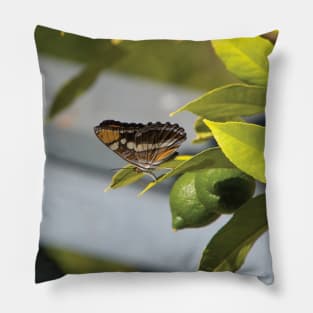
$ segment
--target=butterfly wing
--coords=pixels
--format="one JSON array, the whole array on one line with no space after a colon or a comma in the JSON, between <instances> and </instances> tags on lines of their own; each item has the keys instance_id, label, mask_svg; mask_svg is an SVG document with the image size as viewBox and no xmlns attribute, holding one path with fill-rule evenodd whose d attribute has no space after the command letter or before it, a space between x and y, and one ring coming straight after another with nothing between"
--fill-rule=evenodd
<instances>
[{"instance_id":1,"label":"butterfly wing","mask_svg":"<svg viewBox=\"0 0 313 313\"><path fill-rule=\"evenodd\" d=\"M166 160L172 157L173 155L182 143L182 142L186 140L186 134L183 128L177 124L165 123L156 122L158 123L149 123L144 127L138 130L136 134L135 139L136 158L141 165L145 168L154 168Z\"/></svg>"},{"instance_id":2,"label":"butterfly wing","mask_svg":"<svg viewBox=\"0 0 313 313\"><path fill-rule=\"evenodd\" d=\"M186 134L183 128L177 124L163 123L149 123L145 125L140 123L122 123L117 121L107 120L94 128L96 136L110 149L128 162L143 170L153 169L159 164L170 158L176 151L184 140L186 140Z\"/></svg>"},{"instance_id":3,"label":"butterfly wing","mask_svg":"<svg viewBox=\"0 0 313 313\"><path fill-rule=\"evenodd\" d=\"M95 127L94 128L95 133L99 140L103 143L110 149L126 161L136 166L139 166L136 159L136 153L134 148L135 136L136 132L140 129L144 127L144 125L140 123L122 123L117 121L111 120L105 120Z\"/></svg>"}]
</instances>

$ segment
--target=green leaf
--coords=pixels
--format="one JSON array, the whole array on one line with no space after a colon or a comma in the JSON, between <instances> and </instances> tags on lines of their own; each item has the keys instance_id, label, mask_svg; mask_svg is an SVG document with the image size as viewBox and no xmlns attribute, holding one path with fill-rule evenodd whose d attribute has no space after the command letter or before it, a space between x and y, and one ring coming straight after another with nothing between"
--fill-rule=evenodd
<instances>
[{"instance_id":1,"label":"green leaf","mask_svg":"<svg viewBox=\"0 0 313 313\"><path fill-rule=\"evenodd\" d=\"M230 168L234 166L224 155L219 148L213 147L215 148L209 148L187 159L172 170L165 174L159 177L157 180L150 183L146 186L146 188L139 193L139 196L143 194L147 191L168 178L177 175L181 174L187 171L191 171L206 168Z\"/></svg>"},{"instance_id":2,"label":"green leaf","mask_svg":"<svg viewBox=\"0 0 313 313\"><path fill-rule=\"evenodd\" d=\"M198 41L194 42L187 40L137 40L139 41L125 40L93 39L41 26L37 26L35 33L36 43L39 55L43 55L86 64L93 60L103 56L107 48L116 45L125 52L125 55L120 61L115 63L111 69L124 74L131 75L187 87L192 89L205 90L226 84L239 81L237 77L230 73L220 61L216 55L209 41ZM184 58L184 62L180 61Z\"/></svg>"},{"instance_id":3,"label":"green leaf","mask_svg":"<svg viewBox=\"0 0 313 313\"><path fill-rule=\"evenodd\" d=\"M71 274L85 273L98 272L108 272L117 271L128 272L137 271L133 267L110 260L104 259L97 257L87 255L83 255L77 252L54 247L45 247L44 249L49 257L57 263L64 273Z\"/></svg>"},{"instance_id":4,"label":"green leaf","mask_svg":"<svg viewBox=\"0 0 313 313\"><path fill-rule=\"evenodd\" d=\"M209 131L210 132L202 133L197 133L195 138L192 141L193 144L200 144L206 142L213 137L213 134Z\"/></svg>"},{"instance_id":5,"label":"green leaf","mask_svg":"<svg viewBox=\"0 0 313 313\"><path fill-rule=\"evenodd\" d=\"M213 137L213 136L212 132L208 129L207 125L203 122L204 118L204 117L199 116L195 121L194 124L194 129L196 133L196 137L192 140L192 143L196 144L205 142ZM222 118L219 120L226 121L237 121L244 122L244 119L238 116L234 116L236 117L226 117L222 119Z\"/></svg>"},{"instance_id":6,"label":"green leaf","mask_svg":"<svg viewBox=\"0 0 313 313\"><path fill-rule=\"evenodd\" d=\"M118 171L113 175L110 184L106 187L105 191L109 191L111 189L116 189L133 183L141 179L144 175L143 173L136 172L135 170L136 168L132 165L128 164Z\"/></svg>"},{"instance_id":7,"label":"green leaf","mask_svg":"<svg viewBox=\"0 0 313 313\"><path fill-rule=\"evenodd\" d=\"M196 133L196 137L192 140L192 143L201 143L205 142L209 139L213 137L213 135L212 133L204 123L203 121L204 117L200 116L195 120L194 125L194 129Z\"/></svg>"},{"instance_id":8,"label":"green leaf","mask_svg":"<svg viewBox=\"0 0 313 313\"><path fill-rule=\"evenodd\" d=\"M86 66L80 73L70 80L65 83L60 89L56 95L51 106L49 111L48 118L51 119L61 111L65 109L70 106L72 102L90 87L96 80L101 72L105 69L109 67L115 62L122 56L122 52L120 50L116 50L112 47L111 51L103 55L103 59L94 60L94 62Z\"/></svg>"},{"instance_id":9,"label":"green leaf","mask_svg":"<svg viewBox=\"0 0 313 313\"><path fill-rule=\"evenodd\" d=\"M60 112L70 106L73 101L77 98L91 86L97 78L102 69L101 67L93 66L89 65L84 68L79 74L70 80L65 83L58 92L55 97L49 111L48 118L51 119Z\"/></svg>"},{"instance_id":10,"label":"green leaf","mask_svg":"<svg viewBox=\"0 0 313 313\"><path fill-rule=\"evenodd\" d=\"M240 169L265 184L265 171L264 150L265 128L254 124L238 122L224 122L226 123L213 122L208 120L204 120L204 123L209 127L213 134L216 141L228 159Z\"/></svg>"},{"instance_id":11,"label":"green leaf","mask_svg":"<svg viewBox=\"0 0 313 313\"><path fill-rule=\"evenodd\" d=\"M242 265L248 253L255 242L268 228L266 213L266 206L265 195L263 194L247 201L242 207L237 210L229 222L218 231L208 244L203 253L200 263L199 270L216 272L219 271L237 271Z\"/></svg>"},{"instance_id":12,"label":"green leaf","mask_svg":"<svg viewBox=\"0 0 313 313\"><path fill-rule=\"evenodd\" d=\"M124 187L130 184L134 183L139 180L145 175L141 172L137 172L135 167L132 165L128 164L113 175L110 184L106 187L105 191L109 191L111 189L116 189L122 187ZM176 158L163 163L159 165L160 170L161 169L168 168L174 168L184 161L185 160L190 158L190 156L177 156Z\"/></svg>"},{"instance_id":13,"label":"green leaf","mask_svg":"<svg viewBox=\"0 0 313 313\"><path fill-rule=\"evenodd\" d=\"M134 41L124 40L119 46L127 52L124 58L113 66L113 70L133 76L137 76L173 84L204 91L222 85L236 82L240 82L237 77L230 73L220 61L216 55L209 41L200 41L194 42L186 40L154 40Z\"/></svg>"},{"instance_id":14,"label":"green leaf","mask_svg":"<svg viewBox=\"0 0 313 313\"><path fill-rule=\"evenodd\" d=\"M183 111L189 111L197 115L205 117L209 119L218 121L227 117L247 116L262 112L264 112L266 96L266 90L264 87L241 84L232 84L224 86L212 90L186 104L170 114L172 116Z\"/></svg>"},{"instance_id":15,"label":"green leaf","mask_svg":"<svg viewBox=\"0 0 313 313\"><path fill-rule=\"evenodd\" d=\"M233 165L224 155L219 148L214 147L205 150L193 156L183 155L179 155L174 159L163 163L159 165L160 169L169 168L173 168L168 172L160 176L156 181L149 183L143 191L138 195L141 195L145 192L164 180L173 176L181 174L187 171L206 168L225 167L233 167ZM144 174L136 172L134 166L130 165L126 165L123 169L120 170L113 176L110 185L104 190L114 189L126 186L135 182L142 178Z\"/></svg>"},{"instance_id":16,"label":"green leaf","mask_svg":"<svg viewBox=\"0 0 313 313\"><path fill-rule=\"evenodd\" d=\"M239 38L223 40L212 40L211 42L214 49L219 58L222 60L228 70L244 82L257 85L266 86L268 75L268 59L267 57L271 52L273 48L273 44L267 39L260 37L256 37L252 38Z\"/></svg>"},{"instance_id":17,"label":"green leaf","mask_svg":"<svg viewBox=\"0 0 313 313\"><path fill-rule=\"evenodd\" d=\"M115 51L122 49L114 46L114 40L106 39L94 39L65 32L41 26L37 26L35 30L35 38L38 54L48 56L85 64L89 64L91 60L102 59L111 51L113 46Z\"/></svg>"}]
</instances>

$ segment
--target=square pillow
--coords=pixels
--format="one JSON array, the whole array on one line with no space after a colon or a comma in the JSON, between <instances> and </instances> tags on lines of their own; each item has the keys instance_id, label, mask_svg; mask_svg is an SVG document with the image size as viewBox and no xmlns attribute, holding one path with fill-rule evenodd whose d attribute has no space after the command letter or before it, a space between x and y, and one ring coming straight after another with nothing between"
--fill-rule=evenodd
<instances>
[{"instance_id":1,"label":"square pillow","mask_svg":"<svg viewBox=\"0 0 313 313\"><path fill-rule=\"evenodd\" d=\"M266 212L264 147L266 90L268 77L268 57L274 46L279 31L273 31L256 37L201 41L177 40L148 40L136 41L116 39L93 39L37 25L35 37L43 83L43 108L45 151L46 155L43 202L39 249L36 261L36 283L43 282L69 274L100 272L188 272L195 271L216 272L225 271L256 276L264 283L271 284L273 277Z\"/></svg>"}]
</instances>

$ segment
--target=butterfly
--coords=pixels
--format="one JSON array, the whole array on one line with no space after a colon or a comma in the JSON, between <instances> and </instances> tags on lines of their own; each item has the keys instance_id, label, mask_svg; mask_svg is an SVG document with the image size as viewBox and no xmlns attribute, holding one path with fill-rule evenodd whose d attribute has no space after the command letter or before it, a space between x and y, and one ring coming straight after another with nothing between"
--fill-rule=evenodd
<instances>
[{"instance_id":1,"label":"butterfly","mask_svg":"<svg viewBox=\"0 0 313 313\"><path fill-rule=\"evenodd\" d=\"M135 166L135 170L139 173L142 172L151 176L155 179L156 178L152 171L156 169L160 164L174 157L177 153L176 151L187 138L185 130L177 124L172 124L168 122L164 123L158 122L150 122L146 124L138 123L127 123L111 120L104 120L99 125L94 127L95 134L101 142L123 159L129 163Z\"/></svg>"}]
</instances>

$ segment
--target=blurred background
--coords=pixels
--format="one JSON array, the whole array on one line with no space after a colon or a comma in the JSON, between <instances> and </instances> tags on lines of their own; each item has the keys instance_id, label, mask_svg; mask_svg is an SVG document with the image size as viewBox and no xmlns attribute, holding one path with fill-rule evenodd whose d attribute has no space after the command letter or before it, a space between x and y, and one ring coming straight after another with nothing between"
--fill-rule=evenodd
<instances>
[{"instance_id":1,"label":"blurred background","mask_svg":"<svg viewBox=\"0 0 313 313\"><path fill-rule=\"evenodd\" d=\"M172 40L127 41L123 40L99 40L86 38L39 26L35 34L41 72L43 76L43 109L45 146L47 157L45 171L43 210L41 229L40 249L37 260L37 278L45 280L48 268L52 278L67 273L78 273L104 271L196 271L204 248L216 231L229 220L230 216L223 216L210 226L173 232L168 196L173 180L168 180L157 186L138 199L137 194L149 182L147 178L125 188L103 192L114 173L112 169L124 166L125 162L102 144L94 135L93 127L106 119L113 119L125 122L169 121L178 123L186 129L188 138L179 151L184 154L195 154L210 144L191 144L192 139L196 136L192 126L196 117L185 111L170 118L169 113L212 88L239 81L224 66L215 55L209 41L199 42ZM271 275L271 268L267 232L255 244L240 271L261 276ZM264 116L257 116L255 122L264 123ZM257 193L264 187L259 186Z\"/></svg>"}]
</instances>

